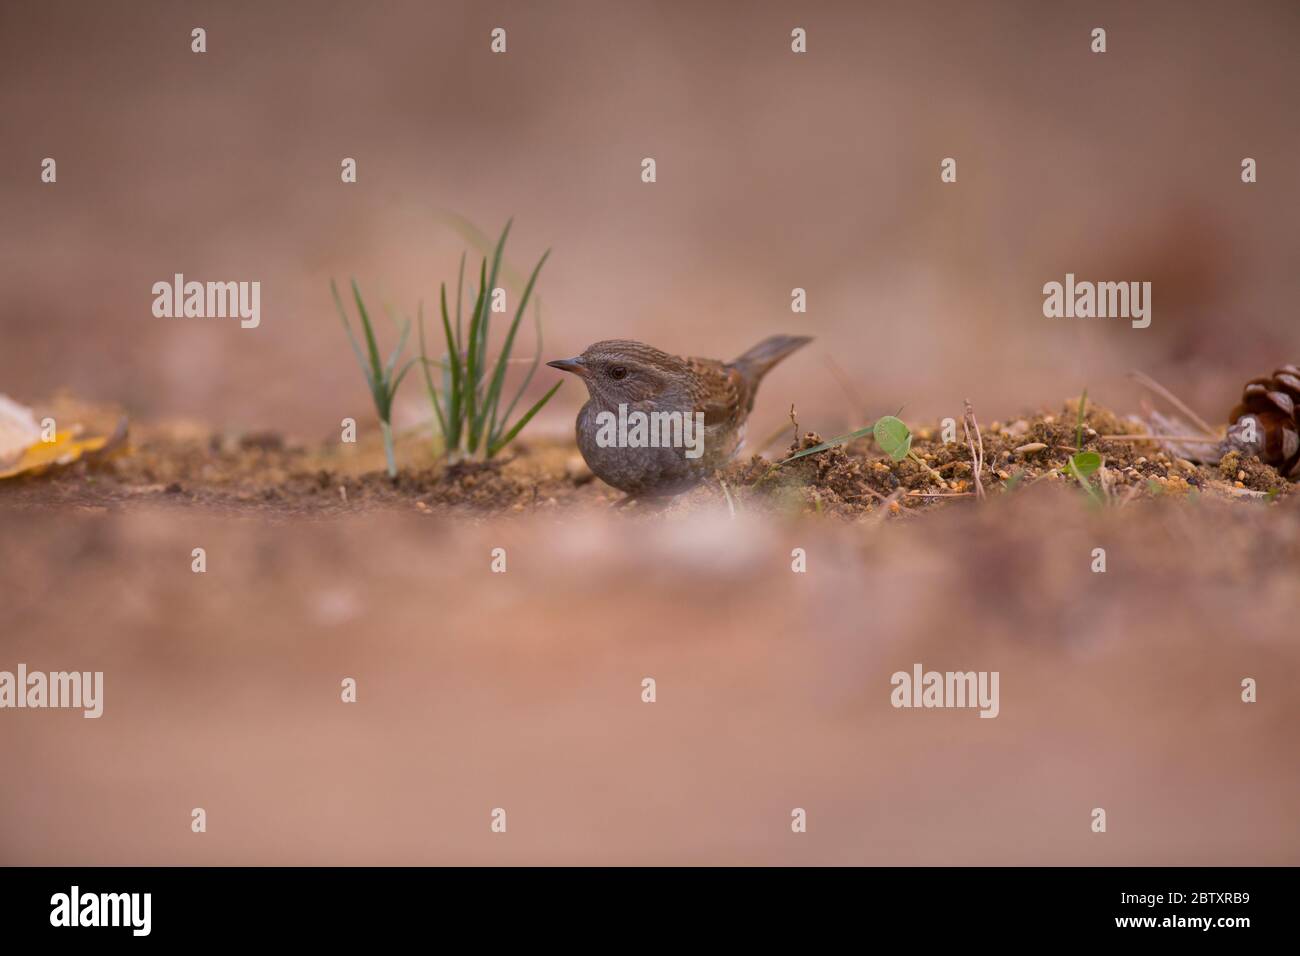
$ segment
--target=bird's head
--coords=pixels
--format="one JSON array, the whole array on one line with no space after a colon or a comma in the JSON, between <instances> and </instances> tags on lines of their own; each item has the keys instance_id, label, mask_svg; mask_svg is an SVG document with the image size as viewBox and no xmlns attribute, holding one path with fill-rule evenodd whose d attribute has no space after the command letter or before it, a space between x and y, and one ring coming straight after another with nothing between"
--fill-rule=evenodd
<instances>
[{"instance_id":1,"label":"bird's head","mask_svg":"<svg viewBox=\"0 0 1300 956\"><path fill-rule=\"evenodd\" d=\"M645 344L629 340L607 340L592 344L578 357L547 362L548 366L575 374L582 378L592 398L599 405L614 407L622 403L630 405L653 401L663 401L675 395L689 381L689 370L682 360Z\"/></svg>"}]
</instances>

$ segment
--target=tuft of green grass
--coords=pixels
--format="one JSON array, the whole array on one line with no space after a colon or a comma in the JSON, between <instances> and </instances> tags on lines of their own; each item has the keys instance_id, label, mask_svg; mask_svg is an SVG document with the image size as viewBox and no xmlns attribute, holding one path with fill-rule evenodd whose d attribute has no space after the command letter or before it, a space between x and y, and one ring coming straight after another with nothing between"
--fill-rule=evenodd
<instances>
[{"instance_id":1,"label":"tuft of green grass","mask_svg":"<svg viewBox=\"0 0 1300 956\"><path fill-rule=\"evenodd\" d=\"M405 348L410 329L410 320L398 324L399 342L386 361L382 360L374 330L357 283L354 277L350 284L366 342L366 352L364 356L353 331L335 282L331 279L331 291L343 325L356 358L366 379L381 426L387 465L387 472L390 477L396 477L396 471L391 424L392 403L399 386L415 360L410 360L398 371L397 364Z\"/></svg>"},{"instance_id":2,"label":"tuft of green grass","mask_svg":"<svg viewBox=\"0 0 1300 956\"><path fill-rule=\"evenodd\" d=\"M461 257L456 293L454 328L449 307L446 282L440 286L440 308L446 351L441 361L429 358L421 305L419 316L420 360L426 385L448 456L474 456L480 453L488 460L507 446L564 383L555 385L511 424L510 418L540 364L542 349L540 305L533 301L537 343L534 359L520 386L502 412L501 406L505 376L517 333L532 294L539 272L549 256L549 250L541 257L527 281L494 364L488 360L492 289L496 289L504 248L513 221L508 221L489 260L485 255L480 266L477 293L471 286L468 297L474 301L466 331L463 312L465 267L465 254ZM441 390L436 386L431 368L441 368Z\"/></svg>"}]
</instances>

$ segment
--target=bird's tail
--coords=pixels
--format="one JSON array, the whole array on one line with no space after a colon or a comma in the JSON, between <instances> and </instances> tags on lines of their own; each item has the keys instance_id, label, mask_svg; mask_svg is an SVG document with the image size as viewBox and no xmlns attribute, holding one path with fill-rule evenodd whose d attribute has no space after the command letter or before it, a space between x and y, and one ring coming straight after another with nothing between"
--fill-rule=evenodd
<instances>
[{"instance_id":1,"label":"bird's tail","mask_svg":"<svg viewBox=\"0 0 1300 956\"><path fill-rule=\"evenodd\" d=\"M777 363L813 339L807 336L775 335L764 340L734 360L731 364L740 370L752 389L765 376Z\"/></svg>"}]
</instances>

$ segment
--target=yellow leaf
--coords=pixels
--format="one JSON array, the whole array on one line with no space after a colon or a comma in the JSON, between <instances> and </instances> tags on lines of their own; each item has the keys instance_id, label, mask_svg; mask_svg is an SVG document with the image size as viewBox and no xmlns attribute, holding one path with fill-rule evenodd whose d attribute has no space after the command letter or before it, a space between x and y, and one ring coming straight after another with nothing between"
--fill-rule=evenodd
<instances>
[{"instance_id":1,"label":"yellow leaf","mask_svg":"<svg viewBox=\"0 0 1300 956\"><path fill-rule=\"evenodd\" d=\"M53 442L40 441L26 448L19 459L12 466L0 471L0 480L26 474L39 474L51 468L71 464L85 455L102 449L108 442L108 437L100 436L82 439L76 432L57 432Z\"/></svg>"}]
</instances>

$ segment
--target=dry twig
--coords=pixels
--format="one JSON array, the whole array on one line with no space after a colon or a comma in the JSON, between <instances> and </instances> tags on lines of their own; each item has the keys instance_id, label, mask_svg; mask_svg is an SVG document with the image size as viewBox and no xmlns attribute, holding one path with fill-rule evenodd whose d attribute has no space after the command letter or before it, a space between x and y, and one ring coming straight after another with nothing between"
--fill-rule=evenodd
<instances>
[{"instance_id":1,"label":"dry twig","mask_svg":"<svg viewBox=\"0 0 1300 956\"><path fill-rule=\"evenodd\" d=\"M973 406L969 399L965 399L964 406L963 427L971 455L977 499L984 499L985 493L981 478L981 474L984 464L984 450L981 433L973 411Z\"/></svg>"},{"instance_id":2,"label":"dry twig","mask_svg":"<svg viewBox=\"0 0 1300 956\"><path fill-rule=\"evenodd\" d=\"M1164 398L1180 411L1187 416L1203 431L1208 435L1215 435L1214 429L1183 401L1159 383L1139 370L1133 370L1129 375L1137 382Z\"/></svg>"}]
</instances>

